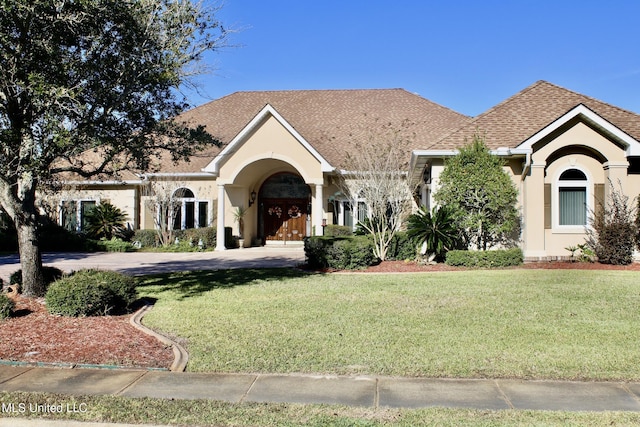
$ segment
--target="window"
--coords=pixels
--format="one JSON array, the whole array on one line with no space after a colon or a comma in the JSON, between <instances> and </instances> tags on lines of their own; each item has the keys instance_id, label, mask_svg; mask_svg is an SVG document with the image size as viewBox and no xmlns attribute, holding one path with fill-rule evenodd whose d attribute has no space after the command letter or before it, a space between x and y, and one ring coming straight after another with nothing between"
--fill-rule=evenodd
<instances>
[{"instance_id":1,"label":"window","mask_svg":"<svg viewBox=\"0 0 640 427\"><path fill-rule=\"evenodd\" d=\"M62 227L70 231L79 232L86 230L87 223L86 216L90 211L94 209L97 204L97 200L67 200L61 202L60 208L59 223Z\"/></svg>"},{"instance_id":2,"label":"window","mask_svg":"<svg viewBox=\"0 0 640 427\"><path fill-rule=\"evenodd\" d=\"M558 180L558 226L587 226L587 194L588 182L586 174L578 169L566 169L560 176Z\"/></svg>"},{"instance_id":3,"label":"window","mask_svg":"<svg viewBox=\"0 0 640 427\"><path fill-rule=\"evenodd\" d=\"M206 227L209 225L208 216L208 201L197 200L193 191L187 188L178 188L173 194L172 204L173 208L172 217L169 222L173 225L173 229L185 229Z\"/></svg>"}]
</instances>

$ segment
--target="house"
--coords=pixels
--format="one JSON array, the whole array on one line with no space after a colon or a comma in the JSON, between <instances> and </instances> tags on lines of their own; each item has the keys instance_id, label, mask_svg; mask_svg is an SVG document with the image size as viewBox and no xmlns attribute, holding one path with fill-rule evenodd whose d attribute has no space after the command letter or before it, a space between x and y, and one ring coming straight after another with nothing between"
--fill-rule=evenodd
<instances>
[{"instance_id":1,"label":"house","mask_svg":"<svg viewBox=\"0 0 640 427\"><path fill-rule=\"evenodd\" d=\"M474 133L481 132L493 153L505 158L505 167L518 189L523 222L522 247L527 259L567 256L566 247L584 242L589 213L610 192L608 182L619 183L626 194L634 196L640 193L640 116L636 114L543 81L539 81L477 117L468 117L401 89L365 90L321 90L246 92L234 93L184 113L180 118L190 123L203 125L224 144L199 153L188 162L174 163L160 160L156 172L139 175L128 175L116 181L77 181L59 201L61 224L81 228L83 210L106 199L126 212L134 228L154 228L156 220L149 206L160 188L179 201L180 208L171 220L175 227L188 228L213 225L217 227L219 251L224 249L224 227L233 227L233 234L241 234L232 212L239 207L247 209L242 232L246 244L289 244L312 234L322 234L322 226L328 223L352 226L366 214L366 199L354 204L346 200L336 183L347 152L367 140L364 129L387 123L411 122L415 135L407 153L407 178L418 185L417 201L431 207L445 159L456 154L458 148L472 139ZM155 195L144 189L156 185Z\"/></svg>"}]
</instances>

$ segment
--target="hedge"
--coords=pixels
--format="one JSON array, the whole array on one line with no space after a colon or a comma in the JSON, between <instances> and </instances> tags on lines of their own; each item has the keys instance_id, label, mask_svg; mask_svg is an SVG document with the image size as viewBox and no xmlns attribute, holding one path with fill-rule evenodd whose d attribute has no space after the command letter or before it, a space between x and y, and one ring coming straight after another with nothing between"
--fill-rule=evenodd
<instances>
[{"instance_id":1,"label":"hedge","mask_svg":"<svg viewBox=\"0 0 640 427\"><path fill-rule=\"evenodd\" d=\"M95 316L124 313L137 298L137 293L135 287L135 279L113 271L93 270L81 270L52 284L47 291L45 298L48 311L52 314L74 317L85 316Z\"/></svg>"},{"instance_id":2,"label":"hedge","mask_svg":"<svg viewBox=\"0 0 640 427\"><path fill-rule=\"evenodd\" d=\"M61 270L52 266L43 266L42 270L45 283L45 289L53 282L62 278L65 273ZM9 278L9 285L17 285L19 294L22 290L22 269L18 269L11 274Z\"/></svg>"},{"instance_id":3,"label":"hedge","mask_svg":"<svg viewBox=\"0 0 640 427\"><path fill-rule=\"evenodd\" d=\"M378 260L373 253L373 244L370 238L366 236L344 236L336 237L314 236L305 239L305 252L307 259L307 263L310 268L327 268L340 270L349 269L360 269L376 264Z\"/></svg>"},{"instance_id":4,"label":"hedge","mask_svg":"<svg viewBox=\"0 0 640 427\"><path fill-rule=\"evenodd\" d=\"M522 251L519 247L511 249L483 251L461 250L453 250L446 253L446 264L453 266L476 267L485 268L514 266L522 264L524 259Z\"/></svg>"},{"instance_id":5,"label":"hedge","mask_svg":"<svg viewBox=\"0 0 640 427\"><path fill-rule=\"evenodd\" d=\"M408 236L407 231L397 231L390 244L387 254L387 260L395 260L399 261L412 260L416 259L417 253L417 249L415 244Z\"/></svg>"}]
</instances>

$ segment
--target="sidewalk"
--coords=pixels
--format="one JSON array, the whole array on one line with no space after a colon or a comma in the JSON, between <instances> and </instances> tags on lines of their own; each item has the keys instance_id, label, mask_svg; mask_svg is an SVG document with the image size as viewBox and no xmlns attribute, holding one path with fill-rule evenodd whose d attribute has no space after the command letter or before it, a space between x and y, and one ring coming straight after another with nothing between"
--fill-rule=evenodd
<instances>
[{"instance_id":1,"label":"sidewalk","mask_svg":"<svg viewBox=\"0 0 640 427\"><path fill-rule=\"evenodd\" d=\"M250 402L277 402L311 404L336 404L359 407L382 408L407 408L442 407L495 410L514 409L579 411L640 411L640 383L605 382L535 381L499 379L437 379L360 376L355 377L308 375L176 373L159 371L43 368L0 366L0 391L46 392L73 395L110 395L174 399L208 399L233 403Z\"/></svg>"}]
</instances>

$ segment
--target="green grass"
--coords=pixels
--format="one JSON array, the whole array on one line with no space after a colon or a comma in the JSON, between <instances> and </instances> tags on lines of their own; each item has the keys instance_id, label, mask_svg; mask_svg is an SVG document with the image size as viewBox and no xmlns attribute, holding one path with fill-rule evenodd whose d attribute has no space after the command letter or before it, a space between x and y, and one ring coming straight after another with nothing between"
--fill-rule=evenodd
<instances>
[{"instance_id":1,"label":"green grass","mask_svg":"<svg viewBox=\"0 0 640 427\"><path fill-rule=\"evenodd\" d=\"M140 424L144 423L209 426L328 426L444 426L541 426L600 426L605 425L628 426L640 424L640 414L631 412L570 413L566 412L522 411L511 410L495 411L432 408L415 410L403 409L390 409L354 408L332 405L261 404L234 404L203 400L138 399L110 396L69 396L39 393L0 392L0 402L5 403L23 404L27 407L46 404L81 409L76 412L49 413L45 418L58 420L69 419L78 421ZM42 414L30 414L27 409L25 414L3 413L2 417L42 417Z\"/></svg>"},{"instance_id":2,"label":"green grass","mask_svg":"<svg viewBox=\"0 0 640 427\"><path fill-rule=\"evenodd\" d=\"M640 380L640 289L638 273L617 271L513 270L452 272L405 275L309 275L293 270L231 270L167 274L147 277L139 289L142 294L157 299L156 306L145 318L146 325L184 340L190 355L188 370L202 372L242 372L366 374L437 377L608 380Z\"/></svg>"}]
</instances>

